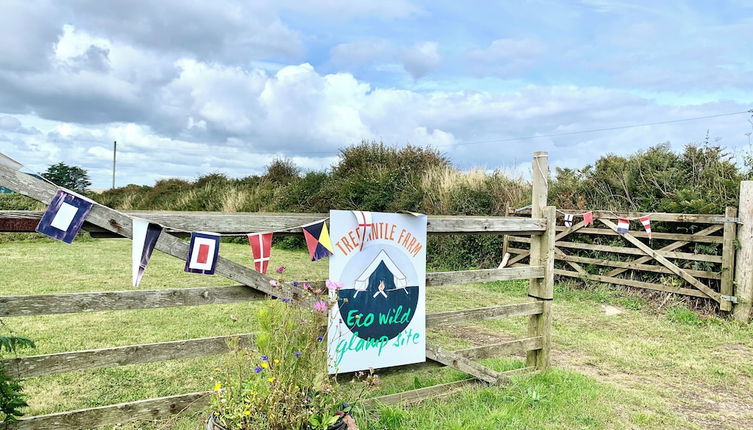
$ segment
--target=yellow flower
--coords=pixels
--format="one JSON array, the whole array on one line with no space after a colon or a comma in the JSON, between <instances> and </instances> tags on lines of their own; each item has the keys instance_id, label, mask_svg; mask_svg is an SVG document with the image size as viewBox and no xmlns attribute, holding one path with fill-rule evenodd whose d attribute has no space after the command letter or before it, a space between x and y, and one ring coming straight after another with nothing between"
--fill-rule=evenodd
<instances>
[{"instance_id":1,"label":"yellow flower","mask_svg":"<svg viewBox=\"0 0 753 430\"><path fill-rule=\"evenodd\" d=\"M275 359L274 362L275 364L279 364L280 360L279 359Z\"/></svg>"},{"instance_id":2,"label":"yellow flower","mask_svg":"<svg viewBox=\"0 0 753 430\"><path fill-rule=\"evenodd\" d=\"M248 410L245 410L244 413L244 415L248 416L252 413Z\"/></svg>"},{"instance_id":3,"label":"yellow flower","mask_svg":"<svg viewBox=\"0 0 753 430\"><path fill-rule=\"evenodd\" d=\"M272 383L277 379L274 377L270 377L269 379L268 377L268 382Z\"/></svg>"},{"instance_id":4,"label":"yellow flower","mask_svg":"<svg viewBox=\"0 0 753 430\"><path fill-rule=\"evenodd\" d=\"M214 387L215 392L216 391L219 391L222 387L220 383L216 383Z\"/></svg>"},{"instance_id":5,"label":"yellow flower","mask_svg":"<svg viewBox=\"0 0 753 430\"><path fill-rule=\"evenodd\" d=\"M267 367L268 369L268 364L266 362L262 362L264 363L261 363L261 367L266 369Z\"/></svg>"}]
</instances>

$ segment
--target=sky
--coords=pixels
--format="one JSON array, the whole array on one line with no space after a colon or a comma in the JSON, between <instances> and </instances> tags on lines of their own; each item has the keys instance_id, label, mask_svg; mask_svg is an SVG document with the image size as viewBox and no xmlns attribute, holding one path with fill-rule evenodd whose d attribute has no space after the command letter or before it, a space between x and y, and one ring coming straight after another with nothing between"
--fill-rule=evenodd
<instances>
[{"instance_id":1,"label":"sky","mask_svg":"<svg viewBox=\"0 0 753 430\"><path fill-rule=\"evenodd\" d=\"M0 151L38 172L59 161L87 168L96 190L111 187L112 142L118 140L117 185L146 184L168 177L191 179L215 171L235 178L261 173L274 158L289 158L305 171L326 169L337 161L338 149L365 140L377 140L391 146L432 146L447 155L458 168L502 169L525 177L533 151L548 151L552 167L581 167L608 153L626 155L668 141L676 150L706 137L736 153L747 150L753 123L745 112L753 106L753 0L703 1L630 1L606 0L501 2L382 0L234 1L148 0L70 1L0 0ZM587 133L572 132L735 113L744 113L700 120Z\"/></svg>"}]
</instances>

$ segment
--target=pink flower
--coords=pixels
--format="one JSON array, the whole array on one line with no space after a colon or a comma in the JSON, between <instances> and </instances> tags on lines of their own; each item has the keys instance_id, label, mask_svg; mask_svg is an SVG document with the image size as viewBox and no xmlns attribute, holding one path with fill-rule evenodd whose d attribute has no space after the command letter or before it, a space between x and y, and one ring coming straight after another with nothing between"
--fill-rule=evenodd
<instances>
[{"instance_id":1,"label":"pink flower","mask_svg":"<svg viewBox=\"0 0 753 430\"><path fill-rule=\"evenodd\" d=\"M275 270L278 273L283 273L285 270L286 269L285 266L281 266Z\"/></svg>"},{"instance_id":2,"label":"pink flower","mask_svg":"<svg viewBox=\"0 0 753 430\"><path fill-rule=\"evenodd\" d=\"M325 301L319 300L314 305L314 310L321 312L326 312L327 310L327 304Z\"/></svg>"},{"instance_id":3,"label":"pink flower","mask_svg":"<svg viewBox=\"0 0 753 430\"><path fill-rule=\"evenodd\" d=\"M336 291L343 288L344 284L340 282L330 281L332 280L326 280L326 286L329 290L334 291Z\"/></svg>"},{"instance_id":4,"label":"pink flower","mask_svg":"<svg viewBox=\"0 0 753 430\"><path fill-rule=\"evenodd\" d=\"M278 287L280 285L278 281L273 279L271 280L269 280L269 284L274 287Z\"/></svg>"},{"instance_id":5,"label":"pink flower","mask_svg":"<svg viewBox=\"0 0 753 430\"><path fill-rule=\"evenodd\" d=\"M304 282L303 285L303 289L306 290L311 290L311 288L310 283L306 282Z\"/></svg>"}]
</instances>

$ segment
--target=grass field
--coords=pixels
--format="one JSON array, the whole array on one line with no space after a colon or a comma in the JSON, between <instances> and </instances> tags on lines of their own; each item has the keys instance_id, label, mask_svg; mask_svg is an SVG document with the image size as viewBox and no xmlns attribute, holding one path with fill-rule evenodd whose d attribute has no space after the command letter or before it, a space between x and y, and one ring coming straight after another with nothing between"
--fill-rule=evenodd
<instances>
[{"instance_id":1,"label":"grass field","mask_svg":"<svg viewBox=\"0 0 753 430\"><path fill-rule=\"evenodd\" d=\"M699 315L670 301L661 310L630 293L601 286L583 290L558 284L554 306L554 369L544 373L516 376L510 386L471 388L455 396L410 407L389 407L371 412L361 423L362 429L556 429L753 428L753 327ZM254 332L253 310L259 303L255 303L12 318L4 318L5 325L17 333L33 337L39 348L28 353L38 354L230 334ZM3 295L55 293L130 289L130 241L110 239L106 240L81 240L69 245L45 240L0 243L0 274ZM69 373L25 380L29 403L28 414L41 414L211 389L208 372L223 363L219 356ZM426 302L429 312L525 301L526 282L497 282L482 284L429 288ZM526 321L519 318L489 321L465 326L453 326L429 333L431 340L451 348L462 348L523 335ZM184 274L179 260L156 253L141 285L143 289L174 288L233 284L220 277ZM465 375L447 368L425 368L415 372L386 374L376 394L390 393L461 379ZM285 280L326 278L327 261L308 262L305 252L273 250L273 265L286 265ZM197 429L200 417L192 415L165 422L131 424L118 428ZM248 265L251 253L247 245L222 244L221 255ZM488 360L484 363L501 370L521 367L520 356Z\"/></svg>"}]
</instances>

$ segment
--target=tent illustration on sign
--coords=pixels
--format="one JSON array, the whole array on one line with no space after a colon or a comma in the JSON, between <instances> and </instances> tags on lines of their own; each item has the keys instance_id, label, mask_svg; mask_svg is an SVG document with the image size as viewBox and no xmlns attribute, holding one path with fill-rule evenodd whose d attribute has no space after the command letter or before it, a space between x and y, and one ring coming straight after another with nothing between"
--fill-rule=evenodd
<instances>
[{"instance_id":1,"label":"tent illustration on sign","mask_svg":"<svg viewBox=\"0 0 753 430\"><path fill-rule=\"evenodd\" d=\"M376 339L386 335L390 340L406 328L415 314L419 293L417 285L410 286L405 275L389 256L385 250L381 250L378 254L355 280L353 289L346 289L340 290L338 300L340 313L344 321L348 321L349 311L356 310L363 315L373 314L376 322L368 326L347 326L350 330L364 340Z\"/></svg>"}]
</instances>

